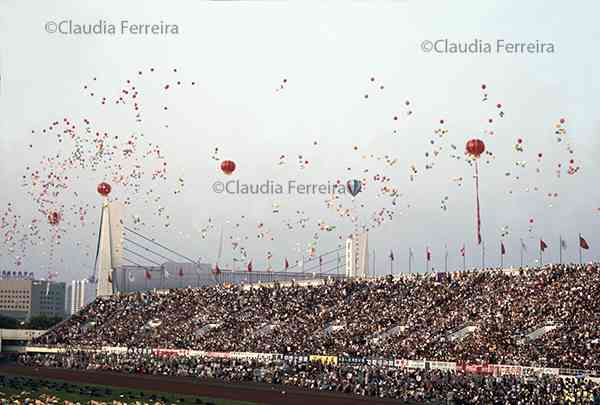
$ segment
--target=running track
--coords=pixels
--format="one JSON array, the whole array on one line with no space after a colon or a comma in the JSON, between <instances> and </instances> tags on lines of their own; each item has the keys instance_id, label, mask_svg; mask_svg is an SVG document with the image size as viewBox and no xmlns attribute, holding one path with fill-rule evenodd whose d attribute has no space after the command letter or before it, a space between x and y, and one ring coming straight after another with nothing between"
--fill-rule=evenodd
<instances>
[{"instance_id":1,"label":"running track","mask_svg":"<svg viewBox=\"0 0 600 405\"><path fill-rule=\"evenodd\" d=\"M1 364L0 369L0 374L6 375L63 380L75 383L93 384L140 390L155 391L193 395L234 400L250 401L262 404L281 405L331 404L335 405L356 404L363 404L400 405L398 401L389 400L369 399L334 393L324 393L301 390L302 389L262 384L230 384L208 381L200 381L185 377L142 375L135 375L97 371L86 371L46 368L31 368L10 364ZM282 394L282 390L286 390L286 394Z\"/></svg>"}]
</instances>

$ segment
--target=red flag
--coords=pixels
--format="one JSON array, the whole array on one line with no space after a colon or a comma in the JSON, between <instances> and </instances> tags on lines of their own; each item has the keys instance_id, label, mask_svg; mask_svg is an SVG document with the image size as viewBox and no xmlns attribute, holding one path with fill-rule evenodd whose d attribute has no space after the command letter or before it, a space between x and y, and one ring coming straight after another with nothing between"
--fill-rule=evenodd
<instances>
[{"instance_id":1,"label":"red flag","mask_svg":"<svg viewBox=\"0 0 600 405\"><path fill-rule=\"evenodd\" d=\"M179 277L183 277L184 273L183 268L179 268L179 269L178 273Z\"/></svg>"},{"instance_id":2,"label":"red flag","mask_svg":"<svg viewBox=\"0 0 600 405\"><path fill-rule=\"evenodd\" d=\"M284 266L286 271L288 270L289 266L289 264L287 258L285 258Z\"/></svg>"},{"instance_id":3,"label":"red flag","mask_svg":"<svg viewBox=\"0 0 600 405\"><path fill-rule=\"evenodd\" d=\"M501 242L501 255L505 255L506 254L506 250L504 245L502 241Z\"/></svg>"},{"instance_id":4,"label":"red flag","mask_svg":"<svg viewBox=\"0 0 600 405\"><path fill-rule=\"evenodd\" d=\"M250 260L247 266L247 272L252 272L252 260Z\"/></svg>"},{"instance_id":5,"label":"red flag","mask_svg":"<svg viewBox=\"0 0 600 405\"><path fill-rule=\"evenodd\" d=\"M460 250L460 253L463 258L465 255L465 246L464 243Z\"/></svg>"},{"instance_id":6,"label":"red flag","mask_svg":"<svg viewBox=\"0 0 600 405\"><path fill-rule=\"evenodd\" d=\"M218 274L217 275L221 273L219 272L221 272L219 267L217 262L215 265L214 271L213 269L214 274Z\"/></svg>"},{"instance_id":7,"label":"red flag","mask_svg":"<svg viewBox=\"0 0 600 405\"><path fill-rule=\"evenodd\" d=\"M585 239L580 235L579 236L579 244L581 248L586 250L589 249L589 245Z\"/></svg>"},{"instance_id":8,"label":"red flag","mask_svg":"<svg viewBox=\"0 0 600 405\"><path fill-rule=\"evenodd\" d=\"M149 280L151 279L151 273L147 270L145 270L145 278Z\"/></svg>"},{"instance_id":9,"label":"red flag","mask_svg":"<svg viewBox=\"0 0 600 405\"><path fill-rule=\"evenodd\" d=\"M546 243L542 240L544 239L540 239L540 249L542 252L548 247Z\"/></svg>"},{"instance_id":10,"label":"red flag","mask_svg":"<svg viewBox=\"0 0 600 405\"><path fill-rule=\"evenodd\" d=\"M431 261L431 252L428 246L426 249L426 255L427 261Z\"/></svg>"}]
</instances>

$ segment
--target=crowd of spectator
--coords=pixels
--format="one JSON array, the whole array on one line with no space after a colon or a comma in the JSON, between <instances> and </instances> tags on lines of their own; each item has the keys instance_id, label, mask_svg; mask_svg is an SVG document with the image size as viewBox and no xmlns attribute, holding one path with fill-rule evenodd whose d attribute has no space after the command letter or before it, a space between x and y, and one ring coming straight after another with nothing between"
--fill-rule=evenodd
<instances>
[{"instance_id":1,"label":"crowd of spectator","mask_svg":"<svg viewBox=\"0 0 600 405\"><path fill-rule=\"evenodd\" d=\"M452 371L430 370L412 370L378 366L325 364L317 362L301 363L286 361L269 362L193 357L162 357L132 352L117 354L72 351L60 354L27 354L20 356L19 361L26 366L58 367L85 370L101 370L158 375L187 376L202 379L217 379L228 382L243 383L247 382L275 384L284 390L288 387L297 387L310 390L345 393L361 396L401 400L405 403L452 404L600 404L600 386L588 380L574 379L565 379L555 376L518 377L462 374Z\"/></svg>"},{"instance_id":2,"label":"crowd of spectator","mask_svg":"<svg viewBox=\"0 0 600 405\"><path fill-rule=\"evenodd\" d=\"M218 286L203 288L187 288L101 297L33 342L38 345L61 346L118 346L271 353L315 354L457 361L600 370L600 269L598 264L579 265L569 264L510 270L497 269L439 274L408 274L363 280L356 279L330 280L321 285L263 286ZM535 340L530 333L541 330Z\"/></svg>"}]
</instances>

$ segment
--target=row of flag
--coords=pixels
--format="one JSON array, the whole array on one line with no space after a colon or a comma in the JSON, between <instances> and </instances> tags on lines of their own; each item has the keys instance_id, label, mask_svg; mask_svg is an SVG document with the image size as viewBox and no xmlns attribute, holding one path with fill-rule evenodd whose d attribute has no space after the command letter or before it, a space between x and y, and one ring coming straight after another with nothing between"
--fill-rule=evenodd
<instances>
[{"instance_id":1,"label":"row of flag","mask_svg":"<svg viewBox=\"0 0 600 405\"><path fill-rule=\"evenodd\" d=\"M589 243L584 239L582 235L579 235L579 247L587 251L590 247ZM539 245L539 249L540 253L545 251L550 246L544 240L540 238ZM500 241L500 253L502 257L508 253L503 241ZM432 252L430 248L426 246L426 261L429 262L432 260ZM459 252L461 257L465 257L466 253L466 248L464 243L461 247ZM560 237L560 245L561 251L567 248L566 241ZM252 272L253 268L252 259L247 263L246 270L248 272ZM213 269L213 273L217 275L221 273L218 263L216 263ZM147 269L145 272L145 279L150 280L152 279L152 274ZM527 247L522 238L521 240L521 247L522 251L527 252ZM288 270L290 266L286 257L284 263L284 271ZM409 248L409 259L411 260L415 257L412 248ZM393 251L390 251L389 258L392 263L395 259ZM184 272L181 267L177 273L179 277L184 277ZM163 269L163 273L166 278L170 276L169 272ZM323 260L321 255L319 258L319 265L322 266ZM129 276L130 281L134 281L132 273Z\"/></svg>"},{"instance_id":2,"label":"row of flag","mask_svg":"<svg viewBox=\"0 0 600 405\"><path fill-rule=\"evenodd\" d=\"M145 272L145 279L150 280L152 279L152 275L150 271L146 269ZM165 278L169 278L170 277L170 273L165 269L161 270ZM177 272L178 277L183 277L184 273L183 268L179 268ZM134 277L132 273L129 273L128 277L130 282L134 282Z\"/></svg>"},{"instance_id":3,"label":"row of flag","mask_svg":"<svg viewBox=\"0 0 600 405\"><path fill-rule=\"evenodd\" d=\"M587 251L590 247L587 241L579 234L579 247ZM540 239L539 244L539 249L542 253L550 246L542 239ZM560 238L560 248L564 250L567 248L567 244L564 239ZM506 254L506 248L501 240L501 254L504 255ZM527 251L527 247L521 238L521 247L523 251Z\"/></svg>"},{"instance_id":4,"label":"row of flag","mask_svg":"<svg viewBox=\"0 0 600 405\"><path fill-rule=\"evenodd\" d=\"M289 260L285 257L283 266L283 270L286 271L290 268ZM251 272L253 271L253 267L252 260L251 260L247 263L246 268L246 272ZM217 275L221 273L218 263L216 263L213 269L213 274ZM323 257L319 255L319 266L323 266ZM268 271L272 271L272 270L269 265L269 267Z\"/></svg>"},{"instance_id":5,"label":"row of flag","mask_svg":"<svg viewBox=\"0 0 600 405\"><path fill-rule=\"evenodd\" d=\"M584 239L582 235L579 235L579 246L581 249L588 250L590 247L589 243ZM543 239L540 239L539 244L539 248L540 252L544 252L549 246ZM425 257L428 262L431 261L432 255L431 249L428 247L426 247ZM504 241L500 241L500 251L501 255L506 255L507 250L503 242ZM561 236L560 241L560 247L562 251L567 248L566 242ZM465 258L466 250L465 245L463 244L460 249L460 256ZM522 238L521 240L521 249L526 252L528 248ZM414 254L412 248L409 248L409 257L410 259L414 258ZM390 251L389 257L391 261L394 261L394 256L393 251Z\"/></svg>"},{"instance_id":6,"label":"row of flag","mask_svg":"<svg viewBox=\"0 0 600 405\"><path fill-rule=\"evenodd\" d=\"M212 273L217 275L221 273L221 270L217 262L212 270L214 272ZM246 269L247 272L253 272L253 264L251 259L247 264ZM150 280L152 279L152 274L149 270L145 270L145 279ZM290 266L287 257L284 261L284 270L287 271ZM170 274L167 270L163 269L161 273L165 278L169 278ZM179 277L184 277L184 272L182 268L180 268L177 273ZM132 283L134 280L134 276L130 272L129 279ZM319 263L320 267L323 264L322 257L319 257Z\"/></svg>"}]
</instances>

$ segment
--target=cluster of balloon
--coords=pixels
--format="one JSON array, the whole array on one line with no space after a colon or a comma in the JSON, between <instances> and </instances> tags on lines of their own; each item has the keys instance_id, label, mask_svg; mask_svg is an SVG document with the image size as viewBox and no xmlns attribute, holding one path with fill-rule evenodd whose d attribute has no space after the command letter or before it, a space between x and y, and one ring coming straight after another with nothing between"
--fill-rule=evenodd
<instances>
[{"instance_id":1,"label":"cluster of balloon","mask_svg":"<svg viewBox=\"0 0 600 405\"><path fill-rule=\"evenodd\" d=\"M112 188L109 183L104 182L102 182L98 184L97 189L98 193L104 197L107 197L110 193Z\"/></svg>"},{"instance_id":2,"label":"cluster of balloon","mask_svg":"<svg viewBox=\"0 0 600 405\"><path fill-rule=\"evenodd\" d=\"M354 179L352 180L348 180L346 184L348 190L350 194L354 197L360 192L362 188L362 183L358 180Z\"/></svg>"},{"instance_id":3,"label":"cluster of balloon","mask_svg":"<svg viewBox=\"0 0 600 405\"><path fill-rule=\"evenodd\" d=\"M58 225L61 219L61 217L60 213L56 211L51 211L53 212L48 213L48 220L49 224L54 225Z\"/></svg>"},{"instance_id":4,"label":"cluster of balloon","mask_svg":"<svg viewBox=\"0 0 600 405\"><path fill-rule=\"evenodd\" d=\"M479 184L478 163L478 159L485 150L485 145L483 141L479 139L469 139L466 144L466 153L475 160L474 164L475 168L476 198L476 208L477 230L477 239L479 245L482 241L481 232L481 218L480 214L479 191Z\"/></svg>"},{"instance_id":5,"label":"cluster of balloon","mask_svg":"<svg viewBox=\"0 0 600 405\"><path fill-rule=\"evenodd\" d=\"M223 173L227 175L231 175L235 170L236 166L234 162L230 160L224 160L221 164L221 169Z\"/></svg>"}]
</instances>

